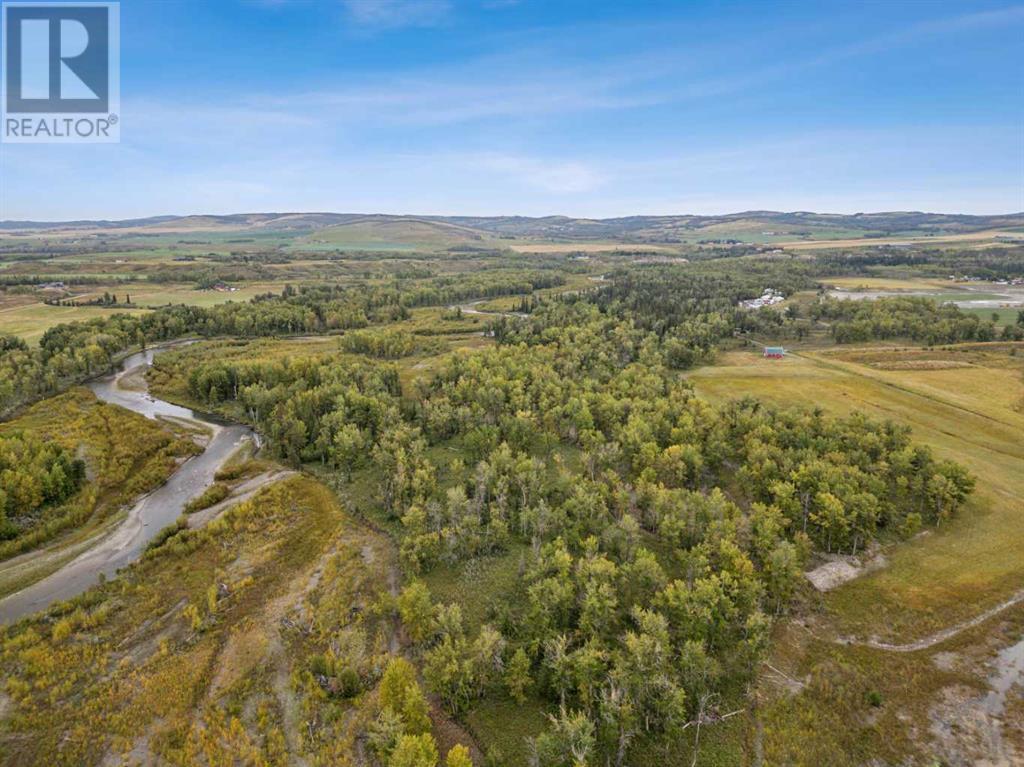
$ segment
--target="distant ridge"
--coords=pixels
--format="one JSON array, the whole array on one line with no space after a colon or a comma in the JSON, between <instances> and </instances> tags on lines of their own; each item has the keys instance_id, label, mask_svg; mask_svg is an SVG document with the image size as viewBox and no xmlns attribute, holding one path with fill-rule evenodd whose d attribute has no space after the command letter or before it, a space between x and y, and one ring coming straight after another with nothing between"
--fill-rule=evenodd
<instances>
[{"instance_id":1,"label":"distant ridge","mask_svg":"<svg viewBox=\"0 0 1024 767\"><path fill-rule=\"evenodd\" d=\"M725 239L740 231L753 235L813 237L843 230L855 237L964 234L995 229L1024 228L1024 212L995 215L944 214L909 211L845 214L806 212L748 211L713 216L699 215L632 216L609 218L581 218L555 215L538 217L516 216L429 216L316 212L280 212L177 216L169 215L123 220L84 220L53 222L0 220L0 230L8 232L47 232L68 231L152 234L197 231L275 231L314 234L329 229L328 237L384 230L400 238L403 227L423 232L432 229L459 240L534 238L569 240L636 240L652 242L673 242L682 237L706 236L708 240Z\"/></svg>"}]
</instances>

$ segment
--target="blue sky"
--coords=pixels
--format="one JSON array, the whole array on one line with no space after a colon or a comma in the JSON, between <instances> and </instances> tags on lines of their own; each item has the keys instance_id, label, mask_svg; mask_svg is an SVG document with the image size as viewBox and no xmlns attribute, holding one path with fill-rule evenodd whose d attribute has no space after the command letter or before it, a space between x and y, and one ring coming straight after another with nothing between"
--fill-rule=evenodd
<instances>
[{"instance_id":1,"label":"blue sky","mask_svg":"<svg viewBox=\"0 0 1024 767\"><path fill-rule=\"evenodd\" d=\"M125 0L121 3L122 137L120 145L0 145L0 219L122 218L161 214L304 210L479 215L495 214L604 216L681 213L718 213L757 209L845 212L892 210L993 213L1024 210L1024 5L993 2L599 2L542 2L538 0Z\"/></svg>"}]
</instances>

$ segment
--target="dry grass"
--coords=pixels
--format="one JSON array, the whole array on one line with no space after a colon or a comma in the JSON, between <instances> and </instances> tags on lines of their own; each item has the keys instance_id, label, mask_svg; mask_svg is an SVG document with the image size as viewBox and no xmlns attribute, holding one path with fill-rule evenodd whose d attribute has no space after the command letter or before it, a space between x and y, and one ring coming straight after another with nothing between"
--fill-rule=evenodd
<instances>
[{"instance_id":1,"label":"dry grass","mask_svg":"<svg viewBox=\"0 0 1024 767\"><path fill-rule=\"evenodd\" d=\"M801 250L852 247L872 247L880 245L899 245L991 241L995 242L996 235L1013 233L1003 230L985 230L985 231L957 234L939 234L927 236L887 237L825 240L813 241L788 241L776 243L781 247L794 250Z\"/></svg>"},{"instance_id":2,"label":"dry grass","mask_svg":"<svg viewBox=\"0 0 1024 767\"><path fill-rule=\"evenodd\" d=\"M971 363L956 361L934 360L904 360L906 361L882 362L873 363L871 367L881 370L938 370L959 369L972 367Z\"/></svg>"},{"instance_id":3,"label":"dry grass","mask_svg":"<svg viewBox=\"0 0 1024 767\"><path fill-rule=\"evenodd\" d=\"M960 287L959 283L935 279L904 279L873 277L827 277L820 280L824 284L850 290L872 290L913 291L942 289L947 290L953 287Z\"/></svg>"},{"instance_id":4,"label":"dry grass","mask_svg":"<svg viewBox=\"0 0 1024 767\"><path fill-rule=\"evenodd\" d=\"M1019 640L1024 614L1020 606L935 647L915 653L892 653L831 642L837 634L911 640L974 616L1024 586L1024 416L1012 407L1024 396L1021 374L1023 359L1010 353L1021 345L973 344L931 350L882 348L844 349L768 361L746 351L726 354L718 365L695 371L690 377L700 394L718 400L751 394L781 405L797 403L844 414L858 412L911 425L915 438L932 446L940 456L964 462L979 479L974 497L956 519L911 541L887 548L887 567L851 581L823 596L813 596L794 619L779 622L773 639L770 664L788 676L764 669L757 694L759 724L751 724L748 741L760 740L764 763L811 767L824 764L853 767L868 763L907 764L974 764L993 754L991 742L979 745L978 732L1000 732L1010 738L1024 727L1021 707L1008 707L1002 722L986 719L982 705L994 652ZM952 725L952 745L934 740L935 721ZM903 363L924 363L924 367L882 370ZM960 364L935 370L929 363L946 365L960 358Z\"/></svg>"},{"instance_id":5,"label":"dry grass","mask_svg":"<svg viewBox=\"0 0 1024 767\"><path fill-rule=\"evenodd\" d=\"M375 617L370 607L383 588L392 549L378 536L351 521L328 488L306 477L291 477L229 511L202 530L176 536L110 583L92 589L71 605L53 608L54 618L34 618L0 633L0 672L7 681L8 702L0 717L0 765L139 763L208 764L348 764L355 758L354 731L365 726L376 680L371 672L365 692L350 699L327 695L310 673L312 658L354 631L367 636L368 668L384 663L387 621ZM366 551L378 560L377 567L366 567Z\"/></svg>"},{"instance_id":6,"label":"dry grass","mask_svg":"<svg viewBox=\"0 0 1024 767\"><path fill-rule=\"evenodd\" d=\"M34 343L50 328L58 324L104 317L120 313L141 313L148 310L140 308L126 309L94 306L68 307L51 306L38 301L33 303L24 303L0 309L0 333L19 336L29 342Z\"/></svg>"},{"instance_id":7,"label":"dry grass","mask_svg":"<svg viewBox=\"0 0 1024 767\"><path fill-rule=\"evenodd\" d=\"M781 405L819 406L840 414L862 412L877 418L889 418L911 426L916 439L932 446L941 457L963 462L979 479L975 494L961 515L943 528L892 550L888 568L854 581L829 594L828 602L846 632L913 638L972 615L996 603L1024 585L1024 450L1024 416L1012 408L1024 394L1019 368L976 365L939 370L882 370L830 356L807 354L769 362L752 353L738 352L724 355L721 364L696 371L689 377L700 393L716 401L750 394ZM890 350L892 361L899 362L904 353ZM873 361L887 353L875 350Z\"/></svg>"}]
</instances>

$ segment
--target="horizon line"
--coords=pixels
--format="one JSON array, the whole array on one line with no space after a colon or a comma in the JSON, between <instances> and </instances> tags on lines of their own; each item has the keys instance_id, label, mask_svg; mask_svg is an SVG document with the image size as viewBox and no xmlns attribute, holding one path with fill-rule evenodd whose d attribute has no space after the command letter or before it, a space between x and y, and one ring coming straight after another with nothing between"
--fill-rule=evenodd
<instances>
[{"instance_id":1,"label":"horizon line","mask_svg":"<svg viewBox=\"0 0 1024 767\"><path fill-rule=\"evenodd\" d=\"M122 218L71 218L47 220L30 218L14 219L0 219L0 225L20 224L120 223L158 219L178 219L212 217L314 215L381 216L400 218L467 218L474 219L507 218L538 219L557 218L600 221L605 221L628 218L657 218L674 217L715 218L746 215L770 214L775 215L808 215L853 217L903 214L987 218L1024 216L1024 210L1018 211L987 213L969 213L916 210L894 210L860 211L853 213L805 210L746 209L729 212L701 214L691 213L664 213L624 214L613 216L592 216L555 213L540 215L528 215L513 213L479 214L442 213L399 213L319 210L243 211L228 213L203 212L199 213L168 213Z\"/></svg>"}]
</instances>

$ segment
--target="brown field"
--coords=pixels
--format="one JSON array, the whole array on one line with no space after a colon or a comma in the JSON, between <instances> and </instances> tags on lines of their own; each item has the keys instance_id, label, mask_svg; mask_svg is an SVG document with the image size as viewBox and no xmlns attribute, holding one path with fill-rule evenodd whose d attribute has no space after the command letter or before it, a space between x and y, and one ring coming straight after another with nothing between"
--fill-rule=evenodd
<instances>
[{"instance_id":1,"label":"brown field","mask_svg":"<svg viewBox=\"0 0 1024 767\"><path fill-rule=\"evenodd\" d=\"M659 252L669 254L678 254L678 249L668 245L659 245L639 243L593 242L538 242L534 243L514 242L508 242L507 247L514 251L524 253L558 253L581 252L587 253L624 252L635 252L639 254L651 252Z\"/></svg>"},{"instance_id":2,"label":"brown field","mask_svg":"<svg viewBox=\"0 0 1024 767\"><path fill-rule=\"evenodd\" d=\"M995 241L996 235L1014 235L1015 233L1002 230L987 230L969 233L903 237L844 239L812 241L788 241L776 243L778 246L795 250L800 250L851 247L867 247L879 245L900 245L989 241Z\"/></svg>"}]
</instances>

